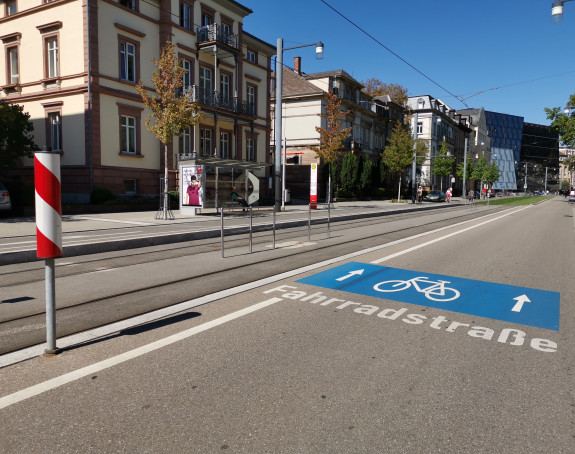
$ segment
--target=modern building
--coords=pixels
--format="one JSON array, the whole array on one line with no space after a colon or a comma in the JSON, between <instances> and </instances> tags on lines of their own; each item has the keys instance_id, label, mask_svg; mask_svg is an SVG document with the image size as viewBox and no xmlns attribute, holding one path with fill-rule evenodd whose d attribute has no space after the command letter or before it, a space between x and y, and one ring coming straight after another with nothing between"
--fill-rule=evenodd
<instances>
[{"instance_id":1,"label":"modern building","mask_svg":"<svg viewBox=\"0 0 575 454\"><path fill-rule=\"evenodd\" d=\"M552 130L550 126L528 123L524 123L523 130L518 171L518 180L523 183L523 189L528 192L549 190L550 191L556 191L560 189L559 178L559 137L557 133Z\"/></svg>"},{"instance_id":2,"label":"modern building","mask_svg":"<svg viewBox=\"0 0 575 454\"><path fill-rule=\"evenodd\" d=\"M0 26L4 57L0 59L0 95L9 102L23 105L33 121L35 142L40 146L46 145L61 153L63 200L87 202L93 189L105 188L119 195L158 195L164 162L161 143L143 126L149 114L135 88L140 79L153 94L152 73L156 68L152 60L159 57L164 43L169 40L173 42L185 72L184 84L201 107L201 119L197 125L182 132L169 147L170 188L176 188L178 155L182 154L188 158L211 158L197 163L208 166L206 172L223 166L222 173L230 173L230 185L238 174L249 170L267 184L271 125L269 90L271 79L270 62L276 48L243 30L243 19L253 11L233 0L155 0L147 2L136 0L40 0L25 2L9 0L0 11ZM33 160L24 159L21 167L12 172L24 179L31 179Z\"/></svg>"},{"instance_id":3,"label":"modern building","mask_svg":"<svg viewBox=\"0 0 575 454\"><path fill-rule=\"evenodd\" d=\"M501 173L500 177L493 185L494 190L509 191L514 191L519 189L518 174L521 159L520 155L523 139L524 120L523 117L489 111L485 111L489 135L491 138L491 153L492 159L497 165Z\"/></svg>"}]
</instances>

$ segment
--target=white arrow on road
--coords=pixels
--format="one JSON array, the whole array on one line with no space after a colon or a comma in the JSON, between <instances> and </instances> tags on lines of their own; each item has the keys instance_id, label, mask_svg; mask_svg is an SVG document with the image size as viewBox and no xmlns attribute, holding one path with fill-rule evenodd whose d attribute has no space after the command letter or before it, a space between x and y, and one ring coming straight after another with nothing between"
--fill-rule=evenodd
<instances>
[{"instance_id":1,"label":"white arrow on road","mask_svg":"<svg viewBox=\"0 0 575 454\"><path fill-rule=\"evenodd\" d=\"M352 271L348 274L342 277L335 279L338 281L342 281L347 279L355 275L362 275L364 271L364 269L360 269L362 270L358 270Z\"/></svg>"},{"instance_id":2,"label":"white arrow on road","mask_svg":"<svg viewBox=\"0 0 575 454\"><path fill-rule=\"evenodd\" d=\"M511 310L515 312L519 312L522 310L523 304L527 302L531 302L527 295L524 294L513 299L517 301L517 302Z\"/></svg>"}]
</instances>

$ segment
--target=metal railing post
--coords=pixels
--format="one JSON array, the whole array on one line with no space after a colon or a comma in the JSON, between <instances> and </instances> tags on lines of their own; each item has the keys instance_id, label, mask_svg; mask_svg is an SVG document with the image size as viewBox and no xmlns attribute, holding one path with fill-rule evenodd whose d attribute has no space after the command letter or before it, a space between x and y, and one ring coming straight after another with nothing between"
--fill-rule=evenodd
<instances>
[{"instance_id":1,"label":"metal railing post","mask_svg":"<svg viewBox=\"0 0 575 454\"><path fill-rule=\"evenodd\" d=\"M249 252L251 255L252 251L252 233L253 225L252 210L252 206L250 206L249 209Z\"/></svg>"},{"instance_id":2,"label":"metal railing post","mask_svg":"<svg viewBox=\"0 0 575 454\"><path fill-rule=\"evenodd\" d=\"M221 222L220 226L221 230L221 257L224 258L224 211L222 206L220 209L221 218Z\"/></svg>"},{"instance_id":3,"label":"metal railing post","mask_svg":"<svg viewBox=\"0 0 575 454\"><path fill-rule=\"evenodd\" d=\"M328 211L327 228L328 238L330 238L330 204L328 204Z\"/></svg>"},{"instance_id":4,"label":"metal railing post","mask_svg":"<svg viewBox=\"0 0 575 454\"><path fill-rule=\"evenodd\" d=\"M308 205L308 242L311 242L311 205L312 204Z\"/></svg>"},{"instance_id":5,"label":"metal railing post","mask_svg":"<svg viewBox=\"0 0 575 454\"><path fill-rule=\"evenodd\" d=\"M276 245L276 239L275 235L276 225L276 213L274 209L273 216L273 226L272 230L273 238L273 249L275 249Z\"/></svg>"}]
</instances>

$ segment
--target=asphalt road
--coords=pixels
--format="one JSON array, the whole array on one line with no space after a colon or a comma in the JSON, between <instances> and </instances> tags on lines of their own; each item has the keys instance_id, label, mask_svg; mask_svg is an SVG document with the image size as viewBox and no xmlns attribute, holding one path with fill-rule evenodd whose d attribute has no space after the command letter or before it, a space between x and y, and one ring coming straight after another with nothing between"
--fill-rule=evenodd
<instances>
[{"instance_id":1,"label":"asphalt road","mask_svg":"<svg viewBox=\"0 0 575 454\"><path fill-rule=\"evenodd\" d=\"M256 253L249 255L245 243L230 244L225 260L218 257L219 251L199 248L189 254L173 257L150 251L153 261L128 253L107 269L93 270L112 258L81 264L85 271L57 279L66 305L73 308L95 289L118 303L118 311L134 303L129 294L179 304L177 313L75 344L55 358L36 358L0 369L1 452L90 452L384 453L575 453L574 338L572 259L575 253L575 210L560 198L532 206L505 210L447 212L399 217L388 222L358 222L326 239L320 232L309 242L291 237L275 252L264 239L257 243ZM15 295L34 288L34 277L11 288ZM442 283L448 290L421 290L425 280ZM149 289L142 293L141 284L147 281ZM389 289L388 281L402 282Z\"/></svg>"}]
</instances>

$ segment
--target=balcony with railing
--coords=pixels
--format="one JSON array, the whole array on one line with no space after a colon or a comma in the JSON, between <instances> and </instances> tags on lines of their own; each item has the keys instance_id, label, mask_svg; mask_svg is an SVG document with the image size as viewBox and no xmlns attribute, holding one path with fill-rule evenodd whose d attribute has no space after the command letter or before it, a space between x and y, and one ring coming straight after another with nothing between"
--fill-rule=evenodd
<instances>
[{"instance_id":1,"label":"balcony with railing","mask_svg":"<svg viewBox=\"0 0 575 454\"><path fill-rule=\"evenodd\" d=\"M214 91L205 89L196 85L192 85L185 89L180 89L178 95L189 94L191 100L198 103L202 107L215 108L242 115L255 116L255 104L240 100L236 97L227 95Z\"/></svg>"},{"instance_id":2,"label":"balcony with railing","mask_svg":"<svg viewBox=\"0 0 575 454\"><path fill-rule=\"evenodd\" d=\"M204 26L199 26L197 29L197 44L200 48L207 45L220 44L224 44L224 45L237 50L238 48L238 35L230 31L228 27L223 27L217 23Z\"/></svg>"}]
</instances>

